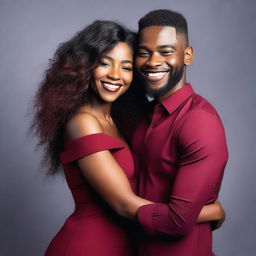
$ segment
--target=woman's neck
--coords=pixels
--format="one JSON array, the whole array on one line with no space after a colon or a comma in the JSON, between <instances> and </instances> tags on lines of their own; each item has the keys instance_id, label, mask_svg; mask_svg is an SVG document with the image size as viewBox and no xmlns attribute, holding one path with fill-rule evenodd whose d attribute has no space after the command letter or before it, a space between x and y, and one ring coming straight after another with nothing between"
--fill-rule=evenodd
<instances>
[{"instance_id":1,"label":"woman's neck","mask_svg":"<svg viewBox=\"0 0 256 256\"><path fill-rule=\"evenodd\" d=\"M112 120L111 115L110 116L111 111L112 103L105 102L100 99L99 99L96 97L92 97L89 103L85 106L85 110L98 118L104 120L108 121Z\"/></svg>"}]
</instances>

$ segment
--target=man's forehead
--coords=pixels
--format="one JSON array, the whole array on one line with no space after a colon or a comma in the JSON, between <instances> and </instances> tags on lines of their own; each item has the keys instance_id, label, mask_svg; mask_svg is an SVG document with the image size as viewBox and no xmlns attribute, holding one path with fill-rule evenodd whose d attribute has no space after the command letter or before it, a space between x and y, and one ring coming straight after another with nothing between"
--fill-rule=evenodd
<instances>
[{"instance_id":1,"label":"man's forehead","mask_svg":"<svg viewBox=\"0 0 256 256\"><path fill-rule=\"evenodd\" d=\"M176 42L177 40L176 28L171 26L151 26L145 28L140 31L140 35L139 38L140 38L139 42L140 46L142 44L155 44L159 45L164 44L171 44Z\"/></svg>"}]
</instances>

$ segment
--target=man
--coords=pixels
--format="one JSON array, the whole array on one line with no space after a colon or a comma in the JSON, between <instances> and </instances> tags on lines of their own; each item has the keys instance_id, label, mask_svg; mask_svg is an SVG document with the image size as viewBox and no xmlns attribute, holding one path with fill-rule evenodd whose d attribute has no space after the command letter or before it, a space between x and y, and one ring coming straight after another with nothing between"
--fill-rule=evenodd
<instances>
[{"instance_id":1,"label":"man","mask_svg":"<svg viewBox=\"0 0 256 256\"><path fill-rule=\"evenodd\" d=\"M136 66L145 84L147 94L155 99L150 121L142 121L133 135L132 146L135 153L139 158L141 164L140 169L139 195L144 198L158 203L141 206L138 211L138 221L147 235L141 243L139 255L163 256L167 255L178 256L207 256L212 255L212 236L210 224L206 223L197 224L197 219L202 206L213 202L217 199L224 170L228 156L223 126L215 109L204 99L194 92L190 84L186 83L186 68L191 64L193 57L193 48L189 45L186 19L180 14L169 10L156 10L149 13L139 21L139 42L136 60Z\"/></svg>"}]
</instances>

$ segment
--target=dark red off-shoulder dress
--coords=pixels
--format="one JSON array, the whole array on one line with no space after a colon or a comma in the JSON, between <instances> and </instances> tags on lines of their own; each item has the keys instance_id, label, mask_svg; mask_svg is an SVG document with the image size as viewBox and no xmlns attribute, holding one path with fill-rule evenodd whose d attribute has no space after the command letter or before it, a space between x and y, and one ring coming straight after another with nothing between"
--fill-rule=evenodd
<instances>
[{"instance_id":1,"label":"dark red off-shoulder dress","mask_svg":"<svg viewBox=\"0 0 256 256\"><path fill-rule=\"evenodd\" d=\"M132 256L132 247L130 242L129 233L130 222L120 217L113 211L87 182L79 168L76 161L80 158L93 153L109 149L115 159L124 171L130 181L133 188L135 187L134 170L134 164L132 155L128 147L120 139L101 133L84 136L65 143L65 150L60 156L63 166L67 182L73 196L75 203L75 211L66 221L64 225L51 242L46 252L45 256ZM113 171L110 168L109 172Z\"/></svg>"}]
</instances>

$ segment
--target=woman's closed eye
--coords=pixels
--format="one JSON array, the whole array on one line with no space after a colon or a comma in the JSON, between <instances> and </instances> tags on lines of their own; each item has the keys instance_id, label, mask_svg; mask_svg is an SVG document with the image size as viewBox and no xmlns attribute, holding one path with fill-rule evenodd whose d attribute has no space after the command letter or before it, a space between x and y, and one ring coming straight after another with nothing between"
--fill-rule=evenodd
<instances>
[{"instance_id":1,"label":"woman's closed eye","mask_svg":"<svg viewBox=\"0 0 256 256\"><path fill-rule=\"evenodd\" d=\"M123 66L122 69L129 72L133 70L133 67L131 66Z\"/></svg>"},{"instance_id":2,"label":"woman's closed eye","mask_svg":"<svg viewBox=\"0 0 256 256\"><path fill-rule=\"evenodd\" d=\"M103 67L107 67L111 65L106 61L100 60L99 63L99 65Z\"/></svg>"}]
</instances>

